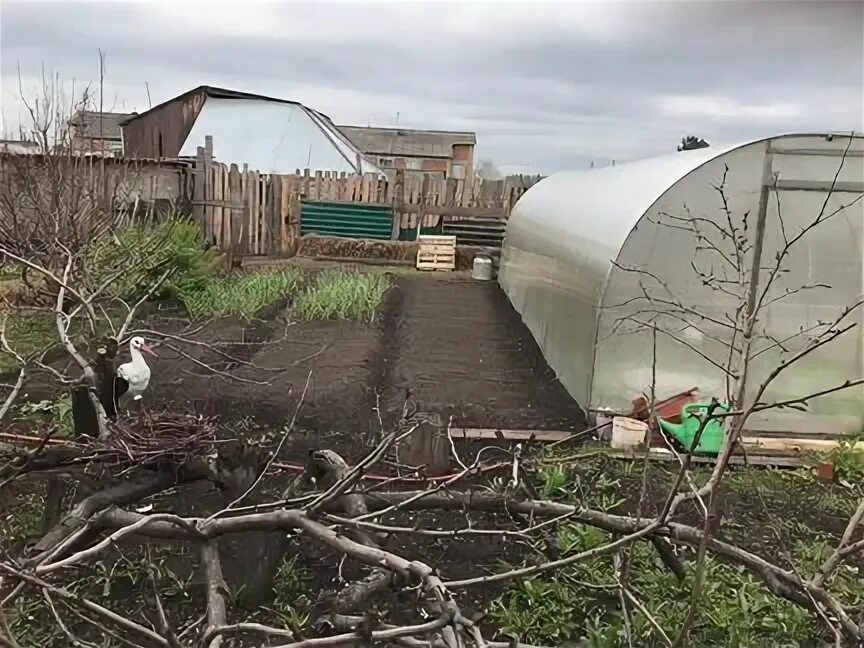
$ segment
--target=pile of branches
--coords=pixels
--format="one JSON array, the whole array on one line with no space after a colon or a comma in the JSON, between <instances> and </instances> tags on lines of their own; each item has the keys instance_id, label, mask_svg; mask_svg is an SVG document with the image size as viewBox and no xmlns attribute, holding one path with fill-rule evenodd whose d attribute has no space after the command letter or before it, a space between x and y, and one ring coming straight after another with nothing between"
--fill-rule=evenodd
<instances>
[{"instance_id":1,"label":"pile of branches","mask_svg":"<svg viewBox=\"0 0 864 648\"><path fill-rule=\"evenodd\" d=\"M218 453L219 447L235 440L222 433L215 417L174 413L165 411L151 415L143 414L135 418L125 418L109 422L110 436L100 439L86 437L76 440L51 438L57 428L49 429L39 441L32 437L6 435L8 441L18 439L28 445L30 449L7 445L5 450L0 450L0 479L11 480L28 473L75 466L99 467L121 477L140 470L167 469L174 471L195 466L197 470L210 463Z\"/></svg>"},{"instance_id":2,"label":"pile of branches","mask_svg":"<svg viewBox=\"0 0 864 648\"><path fill-rule=\"evenodd\" d=\"M152 416L144 414L135 418L115 421L108 424L110 435L106 438L93 440L84 447L85 453L98 458L104 462L122 466L187 465L197 460L205 460L216 452L216 445L225 441L217 438L219 429L216 418L174 413L165 411Z\"/></svg>"}]
</instances>

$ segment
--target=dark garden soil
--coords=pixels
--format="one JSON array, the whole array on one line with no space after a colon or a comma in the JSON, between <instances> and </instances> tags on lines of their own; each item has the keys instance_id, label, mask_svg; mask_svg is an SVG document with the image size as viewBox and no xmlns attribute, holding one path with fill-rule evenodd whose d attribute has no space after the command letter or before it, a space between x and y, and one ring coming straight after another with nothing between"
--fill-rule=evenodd
<instances>
[{"instance_id":1,"label":"dark garden soil","mask_svg":"<svg viewBox=\"0 0 864 648\"><path fill-rule=\"evenodd\" d=\"M376 407L380 404L385 425L399 412L407 388L423 410L438 412L445 421L452 415L454 426L572 430L585 426L583 414L546 365L534 341L496 283L427 275L397 275L381 311L372 322L314 321L291 323L284 306L275 307L265 320L250 324L232 320L213 323L197 336L202 339L237 342L231 352L261 367L285 370L269 372L224 362L205 349L193 349L193 355L218 365L227 376L209 375L167 348L160 351L160 359L154 364L150 400L160 407L220 414L224 419L253 418L260 425L281 426L290 421L309 377L309 384L296 426L328 439L332 435L356 439L380 429ZM254 382L231 380L230 376Z\"/></svg>"}]
</instances>

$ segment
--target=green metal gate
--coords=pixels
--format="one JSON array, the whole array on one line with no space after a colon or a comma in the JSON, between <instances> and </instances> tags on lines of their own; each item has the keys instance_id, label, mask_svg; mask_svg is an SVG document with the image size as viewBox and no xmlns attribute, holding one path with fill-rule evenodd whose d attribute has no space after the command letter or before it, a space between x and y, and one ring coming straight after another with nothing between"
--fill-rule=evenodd
<instances>
[{"instance_id":1,"label":"green metal gate","mask_svg":"<svg viewBox=\"0 0 864 648\"><path fill-rule=\"evenodd\" d=\"M385 205L375 205L360 203L304 201L301 206L301 235L314 234L361 239L391 240L394 214L393 208Z\"/></svg>"}]
</instances>

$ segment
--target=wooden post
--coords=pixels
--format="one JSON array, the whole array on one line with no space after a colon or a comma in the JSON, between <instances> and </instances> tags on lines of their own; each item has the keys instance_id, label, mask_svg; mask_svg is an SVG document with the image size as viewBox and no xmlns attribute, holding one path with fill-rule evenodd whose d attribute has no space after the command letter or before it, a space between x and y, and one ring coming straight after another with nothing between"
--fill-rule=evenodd
<instances>
[{"instance_id":1,"label":"wooden post","mask_svg":"<svg viewBox=\"0 0 864 648\"><path fill-rule=\"evenodd\" d=\"M228 197L231 206L230 211L230 234L231 238L227 241L227 245L229 268L234 267L235 256L241 253L240 248L242 241L243 234L244 212L242 200L242 183L240 171L236 164L232 164L230 168L228 179Z\"/></svg>"},{"instance_id":2,"label":"wooden post","mask_svg":"<svg viewBox=\"0 0 864 648\"><path fill-rule=\"evenodd\" d=\"M281 251L281 231L282 189L282 176L278 175L269 175L269 181L268 228L268 247L267 254L276 256Z\"/></svg>"},{"instance_id":3,"label":"wooden post","mask_svg":"<svg viewBox=\"0 0 864 648\"><path fill-rule=\"evenodd\" d=\"M420 191L418 213L418 226L417 237L421 235L421 230L426 224L426 207L430 185L430 177L427 175L423 175Z\"/></svg>"},{"instance_id":4,"label":"wooden post","mask_svg":"<svg viewBox=\"0 0 864 648\"><path fill-rule=\"evenodd\" d=\"M192 217L196 225L197 223L206 237L206 222L204 209L205 193L204 195L205 179L205 159L206 155L204 147L198 147L193 177L192 213Z\"/></svg>"},{"instance_id":5,"label":"wooden post","mask_svg":"<svg viewBox=\"0 0 864 648\"><path fill-rule=\"evenodd\" d=\"M293 233L291 229L290 216L290 204L295 178L290 176L277 176L280 183L279 221L280 243L280 250L281 254L286 255L290 253L293 240Z\"/></svg>"},{"instance_id":6,"label":"wooden post","mask_svg":"<svg viewBox=\"0 0 864 648\"><path fill-rule=\"evenodd\" d=\"M253 255L258 253L260 214L260 186L259 176L256 171L248 171L247 185L249 212L249 235L247 239L247 252Z\"/></svg>"},{"instance_id":7,"label":"wooden post","mask_svg":"<svg viewBox=\"0 0 864 648\"><path fill-rule=\"evenodd\" d=\"M393 219L391 235L391 239L398 240L400 236L402 211L404 200L404 171L401 169L397 169L392 193L393 207Z\"/></svg>"},{"instance_id":8,"label":"wooden post","mask_svg":"<svg viewBox=\"0 0 864 648\"><path fill-rule=\"evenodd\" d=\"M215 195L213 183L213 165L212 161L213 153L213 137L206 134L203 161L204 172L203 175L204 179L203 196L205 204L203 212L204 216L205 226L204 230L207 242L215 242L216 235L214 225L214 218L215 210L213 204Z\"/></svg>"},{"instance_id":9,"label":"wooden post","mask_svg":"<svg viewBox=\"0 0 864 648\"><path fill-rule=\"evenodd\" d=\"M294 187L291 193L289 207L289 226L292 250L296 250L301 238L302 198L302 194Z\"/></svg>"}]
</instances>

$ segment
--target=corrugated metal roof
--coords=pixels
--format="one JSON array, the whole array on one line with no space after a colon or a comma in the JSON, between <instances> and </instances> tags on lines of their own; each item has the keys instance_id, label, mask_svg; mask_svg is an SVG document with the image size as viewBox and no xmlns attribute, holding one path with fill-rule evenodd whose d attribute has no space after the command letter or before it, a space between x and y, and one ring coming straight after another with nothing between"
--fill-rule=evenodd
<instances>
[{"instance_id":1,"label":"corrugated metal roof","mask_svg":"<svg viewBox=\"0 0 864 648\"><path fill-rule=\"evenodd\" d=\"M148 109L148 110L141 113L133 113L125 119L121 121L120 126L142 117L171 103L191 95L203 92L208 97L234 99L250 99L295 105L302 105L300 102L263 95L228 89L214 86L202 85L185 92ZM322 116L329 121L329 117Z\"/></svg>"}]
</instances>

